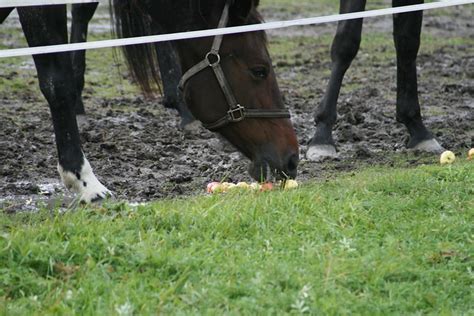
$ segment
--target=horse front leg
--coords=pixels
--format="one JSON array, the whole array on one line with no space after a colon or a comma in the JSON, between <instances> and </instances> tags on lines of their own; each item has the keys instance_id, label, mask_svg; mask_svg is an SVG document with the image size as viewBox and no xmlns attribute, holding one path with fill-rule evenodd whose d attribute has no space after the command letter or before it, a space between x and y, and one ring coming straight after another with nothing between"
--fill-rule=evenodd
<instances>
[{"instance_id":1,"label":"horse front leg","mask_svg":"<svg viewBox=\"0 0 474 316\"><path fill-rule=\"evenodd\" d=\"M71 57L69 53L47 54L35 55L34 58L41 90L48 102L51 112L57 148L59 160L58 169L62 180L66 187L78 195L80 200L86 203L104 198L111 193L107 188L102 185L95 176L89 163L82 152L74 108L76 96L72 71ZM66 5L59 6L33 7L18 9L21 23L29 46L41 46L67 43Z\"/></svg>"},{"instance_id":2,"label":"horse front leg","mask_svg":"<svg viewBox=\"0 0 474 316\"><path fill-rule=\"evenodd\" d=\"M181 68L178 62L178 58L174 49L170 42L164 42L160 43L156 43L155 48L158 60L162 82L164 98L163 101L163 105L168 108L176 109L181 117L181 127L183 128L194 121L195 119L185 104L182 94L178 87L182 74Z\"/></svg>"},{"instance_id":3,"label":"horse front leg","mask_svg":"<svg viewBox=\"0 0 474 316\"><path fill-rule=\"evenodd\" d=\"M343 79L347 70L356 56L360 46L363 21L361 18L356 20L342 21L338 24L336 35L333 41L331 49L331 54L332 62L330 79L324 96L319 106L316 110L314 117L316 126L316 132L310 142L306 156L308 160L317 161L325 157L332 157L336 156L336 149L332 134L332 130L337 118L337 103ZM365 10L366 0L340 0L340 14L345 13L356 12Z\"/></svg>"},{"instance_id":4,"label":"horse front leg","mask_svg":"<svg viewBox=\"0 0 474 316\"><path fill-rule=\"evenodd\" d=\"M94 14L98 6L98 3L87 3L83 4L72 4L72 16L71 35L70 42L75 43L86 42L88 33L88 25ZM73 72L74 73L75 85L77 95L75 109L76 114L85 114L85 110L82 98L82 93L84 86L84 78L86 63L86 50L81 50L79 51L74 51L71 53Z\"/></svg>"},{"instance_id":5,"label":"horse front leg","mask_svg":"<svg viewBox=\"0 0 474 316\"><path fill-rule=\"evenodd\" d=\"M423 15L422 11L394 15L393 23L394 25L394 39L397 56L397 102L396 107L397 111L396 116L398 122L402 123L407 127L410 137L407 147L429 152L441 152L443 149L423 123L420 108L418 93L416 61L420 45L420 39ZM393 0L393 6L400 6L423 3L423 0Z\"/></svg>"}]
</instances>

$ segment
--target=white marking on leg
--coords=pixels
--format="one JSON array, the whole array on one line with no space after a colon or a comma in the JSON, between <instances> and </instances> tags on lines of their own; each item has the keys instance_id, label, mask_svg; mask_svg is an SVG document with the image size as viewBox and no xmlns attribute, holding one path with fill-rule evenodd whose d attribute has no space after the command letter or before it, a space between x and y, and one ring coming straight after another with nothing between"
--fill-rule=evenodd
<instances>
[{"instance_id":1,"label":"white marking on leg","mask_svg":"<svg viewBox=\"0 0 474 316\"><path fill-rule=\"evenodd\" d=\"M84 156L84 161L80 171L78 175L75 174L69 171L65 171L62 166L58 164L58 171L60 175L62 181L67 188L72 192L77 194L81 202L90 203L96 200L104 199L108 196L111 196L112 194L105 186L101 184L94 174L90 164Z\"/></svg>"},{"instance_id":2,"label":"white marking on leg","mask_svg":"<svg viewBox=\"0 0 474 316\"><path fill-rule=\"evenodd\" d=\"M311 161L319 161L327 157L333 157L331 158L337 157L337 155L336 148L332 145L314 145L309 147L306 154L306 158Z\"/></svg>"},{"instance_id":3,"label":"white marking on leg","mask_svg":"<svg viewBox=\"0 0 474 316\"><path fill-rule=\"evenodd\" d=\"M431 140L426 140L421 142L414 147L413 148L414 150L418 150L426 152L439 153L443 152L444 150L444 148L440 145L436 139L429 139Z\"/></svg>"}]
</instances>

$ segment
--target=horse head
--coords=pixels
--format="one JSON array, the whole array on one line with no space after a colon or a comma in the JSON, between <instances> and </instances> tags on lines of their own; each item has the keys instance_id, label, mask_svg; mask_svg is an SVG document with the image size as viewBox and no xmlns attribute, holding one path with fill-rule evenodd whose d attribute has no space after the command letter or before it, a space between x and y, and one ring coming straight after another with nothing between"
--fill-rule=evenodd
<instances>
[{"instance_id":1,"label":"horse head","mask_svg":"<svg viewBox=\"0 0 474 316\"><path fill-rule=\"evenodd\" d=\"M180 85L187 104L193 115L202 122L205 127L220 134L251 160L250 175L258 181L267 178L269 169L277 178L292 178L296 176L299 156L298 141L287 111L284 106L268 50L265 32L251 32L238 34L177 41L175 45L184 74ZM258 1L252 0L230 0L170 1L169 0L149 2L141 7L140 11L148 13L151 19L150 25L157 24L161 30L168 32L177 32L261 23L262 19L257 11ZM143 61L129 63L133 56L128 55L129 64L142 68L146 66ZM138 22L130 23L130 18L134 16L129 13L126 28ZM113 0L120 3L126 0Z\"/></svg>"}]
</instances>

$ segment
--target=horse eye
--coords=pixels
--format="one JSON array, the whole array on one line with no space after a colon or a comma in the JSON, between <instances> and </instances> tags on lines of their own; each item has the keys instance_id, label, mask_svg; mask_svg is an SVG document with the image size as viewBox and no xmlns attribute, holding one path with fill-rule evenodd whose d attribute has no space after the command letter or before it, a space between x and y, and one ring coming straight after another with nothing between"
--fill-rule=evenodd
<instances>
[{"instance_id":1,"label":"horse eye","mask_svg":"<svg viewBox=\"0 0 474 316\"><path fill-rule=\"evenodd\" d=\"M258 79L266 79L268 76L269 72L267 68L263 66L258 66L260 67L257 67L250 69L253 76Z\"/></svg>"}]
</instances>

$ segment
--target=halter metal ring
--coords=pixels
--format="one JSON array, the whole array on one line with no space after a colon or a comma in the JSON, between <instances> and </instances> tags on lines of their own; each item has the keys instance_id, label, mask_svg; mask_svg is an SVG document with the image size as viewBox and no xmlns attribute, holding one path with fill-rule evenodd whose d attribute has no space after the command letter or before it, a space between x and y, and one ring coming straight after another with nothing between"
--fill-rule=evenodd
<instances>
[{"instance_id":1,"label":"halter metal ring","mask_svg":"<svg viewBox=\"0 0 474 316\"><path fill-rule=\"evenodd\" d=\"M245 108L239 104L236 107L231 109L227 112L229 116L229 121L234 123L242 121L245 117Z\"/></svg>"},{"instance_id":2,"label":"halter metal ring","mask_svg":"<svg viewBox=\"0 0 474 316\"><path fill-rule=\"evenodd\" d=\"M207 61L209 66L211 67L215 67L219 65L221 60L220 54L217 52L215 52L211 51L206 54L205 58ZM214 62L210 59L215 59L215 61Z\"/></svg>"}]
</instances>

